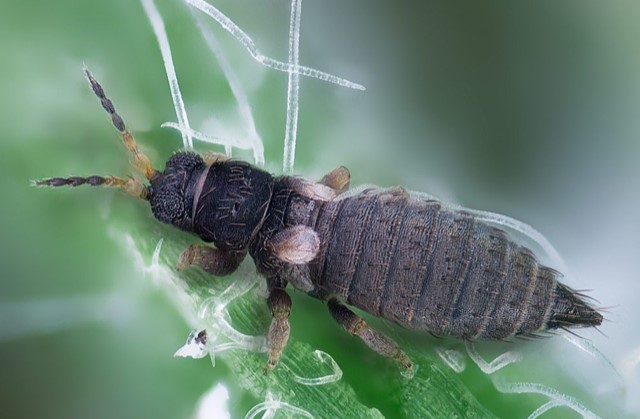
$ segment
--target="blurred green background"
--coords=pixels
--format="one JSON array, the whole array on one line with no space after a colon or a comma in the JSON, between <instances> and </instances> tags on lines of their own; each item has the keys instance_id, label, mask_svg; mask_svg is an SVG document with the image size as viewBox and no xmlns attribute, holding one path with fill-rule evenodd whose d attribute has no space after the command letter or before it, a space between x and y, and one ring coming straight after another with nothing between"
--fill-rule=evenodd
<instances>
[{"instance_id":1,"label":"blurred green background","mask_svg":"<svg viewBox=\"0 0 640 419\"><path fill-rule=\"evenodd\" d=\"M601 335L592 331L581 332L614 363L620 374L560 338L507 346L526 353L523 363L505 368L507 381L542 382L578 399L602 417L640 417L640 389L639 279L640 83L640 2L435 2L329 1L303 3L300 63L365 84L367 92L352 91L302 77L296 172L314 179L338 165L350 167L354 184L371 183L429 192L466 206L508 214L538 228L556 245L571 271L565 282L576 289L587 289L609 311ZM176 120L157 42L139 1L42 1L0 3L1 178L0 327L0 416L5 417L191 417L202 394L220 381L229 387L231 415L240 418L260 400L245 390L229 365L238 354L212 368L210 362L171 358L191 329L177 304L142 272L140 259L122 237L128 232L142 251L142 262L148 264L156 242L163 236L173 258L188 239L155 222L145 204L106 190L46 190L29 187L29 180L58 175L131 174L126 153L82 76L82 62L91 67L147 154L159 167L181 144L180 135L159 125ZM343 382L354 389L356 400L390 417L411 416L413 399L405 398L396 368L349 337L334 323L320 302L295 294L291 339L331 353L344 371ZM215 124L242 133L235 101L214 58L209 53L186 6L177 0L157 0L171 42L176 68L193 128ZM459 377L442 363L432 350L439 345L463 349L459 343L392 334L422 350L433 377L431 393L442 390L443 416L464 415L452 409L454 394L465 394L479 416L489 412L501 417L525 417L546 401L542 396L500 394L471 361ZM248 94L258 129L265 142L266 168L281 172L286 102L286 75L260 67L227 33L210 23ZM287 60L289 2L235 2L227 0L214 3L250 35L266 55ZM579 417L566 408L550 410L544 417ZM484 345L480 352L495 355L505 348Z\"/></svg>"}]
</instances>

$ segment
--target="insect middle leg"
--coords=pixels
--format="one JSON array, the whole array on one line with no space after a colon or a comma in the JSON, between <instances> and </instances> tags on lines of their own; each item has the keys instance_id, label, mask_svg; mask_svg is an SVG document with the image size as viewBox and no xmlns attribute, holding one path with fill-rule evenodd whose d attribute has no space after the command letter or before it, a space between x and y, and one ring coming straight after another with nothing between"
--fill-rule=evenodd
<instances>
[{"instance_id":1,"label":"insect middle leg","mask_svg":"<svg viewBox=\"0 0 640 419\"><path fill-rule=\"evenodd\" d=\"M236 270L246 255L246 253L240 252L227 252L219 249L201 245L191 245L180 255L177 269L182 270L191 265L198 266L208 273L218 276L222 276L230 274Z\"/></svg>"},{"instance_id":2,"label":"insect middle leg","mask_svg":"<svg viewBox=\"0 0 640 419\"><path fill-rule=\"evenodd\" d=\"M281 284L282 281L274 280L268 280L269 296L267 300L267 304L272 314L272 321L269 329L268 336L269 356L265 372L266 373L273 369L277 364L288 341L290 333L289 317L292 303L291 299L284 289L287 283Z\"/></svg>"},{"instance_id":3,"label":"insect middle leg","mask_svg":"<svg viewBox=\"0 0 640 419\"><path fill-rule=\"evenodd\" d=\"M348 169L344 166L340 166L327 174L321 179L319 183L329 187L335 190L337 194L341 194L347 190L349 186L351 177Z\"/></svg>"},{"instance_id":4,"label":"insect middle leg","mask_svg":"<svg viewBox=\"0 0 640 419\"><path fill-rule=\"evenodd\" d=\"M360 317L336 299L332 297L328 302L328 308L333 318L346 330L351 334L359 337L372 349L383 356L391 358L397 361L406 371L410 375L413 370L413 363L394 341L383 334L374 330Z\"/></svg>"}]
</instances>

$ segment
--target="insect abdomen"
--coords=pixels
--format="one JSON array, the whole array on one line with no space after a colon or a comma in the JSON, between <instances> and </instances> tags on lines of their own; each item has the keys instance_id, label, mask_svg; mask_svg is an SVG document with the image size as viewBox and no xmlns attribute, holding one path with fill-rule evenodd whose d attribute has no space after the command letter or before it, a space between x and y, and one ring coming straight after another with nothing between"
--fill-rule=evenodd
<instances>
[{"instance_id":1,"label":"insect abdomen","mask_svg":"<svg viewBox=\"0 0 640 419\"><path fill-rule=\"evenodd\" d=\"M413 199L400 189L368 192L324 204L315 223L322 245L319 256L311 265L312 280L323 294L337 294L347 302L371 314L391 320L405 327L427 330L435 334L456 336L468 339L503 339L516 335L529 334L555 327L599 324L602 318L573 292L556 281L557 273L551 269L540 265L530 251L509 240L504 232L477 220L468 213L443 208L439 202ZM582 306L582 315L566 314Z\"/></svg>"}]
</instances>

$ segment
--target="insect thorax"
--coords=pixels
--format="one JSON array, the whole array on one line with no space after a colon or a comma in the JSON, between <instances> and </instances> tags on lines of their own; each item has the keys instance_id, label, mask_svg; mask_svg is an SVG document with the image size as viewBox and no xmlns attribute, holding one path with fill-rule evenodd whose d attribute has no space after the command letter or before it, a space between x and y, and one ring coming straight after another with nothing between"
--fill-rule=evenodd
<instances>
[{"instance_id":1,"label":"insect thorax","mask_svg":"<svg viewBox=\"0 0 640 419\"><path fill-rule=\"evenodd\" d=\"M193 194L193 202L191 207L192 231L205 241L214 243L220 249L232 251L239 251L247 248L249 243L260 227L269 208L273 185L273 177L267 172L240 161L216 162L209 167L204 167L195 182Z\"/></svg>"}]
</instances>

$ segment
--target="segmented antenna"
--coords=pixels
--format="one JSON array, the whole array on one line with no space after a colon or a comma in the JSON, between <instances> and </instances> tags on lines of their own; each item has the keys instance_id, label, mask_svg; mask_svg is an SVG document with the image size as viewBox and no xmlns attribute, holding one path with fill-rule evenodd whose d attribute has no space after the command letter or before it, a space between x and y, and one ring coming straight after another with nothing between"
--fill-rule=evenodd
<instances>
[{"instance_id":1,"label":"segmented antenna","mask_svg":"<svg viewBox=\"0 0 640 419\"><path fill-rule=\"evenodd\" d=\"M133 136L126 128L124 121L117 113L111 100L107 98L101 85L95 79L87 67L84 65L84 71L90 85L95 95L100 99L102 107L111 117L112 122L114 126L119 132L126 147L133 155L133 166L142 173L144 174L147 179L151 179L157 172L152 166L148 157L139 150L136 142Z\"/></svg>"},{"instance_id":2,"label":"segmented antenna","mask_svg":"<svg viewBox=\"0 0 640 419\"><path fill-rule=\"evenodd\" d=\"M88 177L81 177L75 176L67 178L58 177L40 180L32 182L36 186L56 187L67 186L75 187L83 185L94 186L102 186L118 188L123 190L133 196L146 200L150 200L150 194L149 189L134 178L124 179L113 176L107 176L105 177L93 175Z\"/></svg>"}]
</instances>

